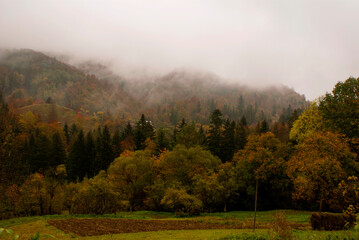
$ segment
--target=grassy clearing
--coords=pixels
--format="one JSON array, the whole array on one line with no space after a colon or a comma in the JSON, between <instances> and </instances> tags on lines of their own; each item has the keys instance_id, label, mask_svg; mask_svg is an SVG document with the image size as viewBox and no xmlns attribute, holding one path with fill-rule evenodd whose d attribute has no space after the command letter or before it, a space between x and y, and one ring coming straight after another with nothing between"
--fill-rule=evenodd
<instances>
[{"instance_id":1,"label":"grassy clearing","mask_svg":"<svg viewBox=\"0 0 359 240\"><path fill-rule=\"evenodd\" d=\"M208 213L193 217L186 217L180 218L171 213L146 211L140 211L138 212L122 212L115 214L101 215L60 215L42 216L17 218L0 221L0 227L12 229L15 234L19 234L21 239L28 239L38 231L42 234L50 234L54 236L58 239L243 239L244 234L253 235L252 229L231 229L209 230L181 230L133 233L106 235L91 237L78 237L73 234L66 234L45 222L50 219L88 218L112 218L135 219L167 219L205 221L220 222L224 223L234 221L252 221L253 217L253 212ZM309 222L310 212L287 210L283 211L288 220L295 223L307 223L309 228L305 230L293 230L293 235L296 240L313 239L325 240L338 239L359 239L359 227L349 231L335 231L331 232L325 231L311 231L308 222ZM263 224L271 222L272 216L278 211L264 211L258 213L258 221ZM258 229L256 233L267 238L270 230L266 229Z\"/></svg>"}]
</instances>

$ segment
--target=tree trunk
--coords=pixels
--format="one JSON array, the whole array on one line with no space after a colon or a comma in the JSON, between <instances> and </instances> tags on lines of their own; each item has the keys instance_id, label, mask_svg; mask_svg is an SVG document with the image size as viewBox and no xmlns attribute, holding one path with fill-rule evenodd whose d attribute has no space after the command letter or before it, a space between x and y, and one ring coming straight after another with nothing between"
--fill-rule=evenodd
<instances>
[{"instance_id":1,"label":"tree trunk","mask_svg":"<svg viewBox=\"0 0 359 240\"><path fill-rule=\"evenodd\" d=\"M256 185L255 196L255 200L254 215L254 220L253 231L255 231L256 227L256 220L257 204L258 188L258 179L256 179Z\"/></svg>"}]
</instances>

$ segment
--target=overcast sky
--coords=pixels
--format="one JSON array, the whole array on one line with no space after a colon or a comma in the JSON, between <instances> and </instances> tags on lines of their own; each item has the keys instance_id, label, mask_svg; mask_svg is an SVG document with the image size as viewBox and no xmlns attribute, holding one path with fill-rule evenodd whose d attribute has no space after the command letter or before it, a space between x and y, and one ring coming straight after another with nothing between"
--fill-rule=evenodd
<instances>
[{"instance_id":1,"label":"overcast sky","mask_svg":"<svg viewBox=\"0 0 359 240\"><path fill-rule=\"evenodd\" d=\"M150 0L101 0L21 0L0 0L0 48L30 48L36 50L72 54L85 58L96 58L102 61L113 61L115 66L131 69L135 68L148 69L155 72L164 72L179 68L187 67L211 71L223 77L244 83L265 84L282 83L305 95L311 100L332 90L337 81L344 81L350 76L359 77L359 0L353 0L208 0Z\"/></svg>"}]
</instances>

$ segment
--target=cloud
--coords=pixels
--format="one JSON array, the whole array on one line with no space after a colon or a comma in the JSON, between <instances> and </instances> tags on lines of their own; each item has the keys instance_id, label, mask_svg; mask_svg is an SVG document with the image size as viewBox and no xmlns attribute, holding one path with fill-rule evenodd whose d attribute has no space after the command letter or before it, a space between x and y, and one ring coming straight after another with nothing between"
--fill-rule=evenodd
<instances>
[{"instance_id":1,"label":"cloud","mask_svg":"<svg viewBox=\"0 0 359 240\"><path fill-rule=\"evenodd\" d=\"M294 0L290 1L270 0L230 0L216 1L212 0L172 1L157 0L153 1L141 0L122 1L68 0L57 1L53 0L2 0L0 4L0 47L13 48L30 48L42 51L50 51L75 55L85 58L95 58L101 61L113 61L118 69L132 71L136 68L149 69L155 72L166 72L175 68L188 67L208 70L226 78L259 85L278 83L285 84L313 99L332 89L337 81L343 81L350 76L359 76L359 16L356 11L359 7L359 1L351 0Z\"/></svg>"}]
</instances>

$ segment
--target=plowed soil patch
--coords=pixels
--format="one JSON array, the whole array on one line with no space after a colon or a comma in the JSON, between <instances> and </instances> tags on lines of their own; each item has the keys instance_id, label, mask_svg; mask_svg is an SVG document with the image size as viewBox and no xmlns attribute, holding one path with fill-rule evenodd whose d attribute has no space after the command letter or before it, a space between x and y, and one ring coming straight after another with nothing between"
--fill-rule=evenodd
<instances>
[{"instance_id":1,"label":"plowed soil patch","mask_svg":"<svg viewBox=\"0 0 359 240\"><path fill-rule=\"evenodd\" d=\"M211 229L236 229L242 227L239 225L230 225L211 223L199 222L188 220L141 220L119 219L65 219L61 220L48 220L47 222L66 233L73 233L79 236L92 236L109 234L130 233L152 231L177 230L188 230Z\"/></svg>"}]
</instances>

